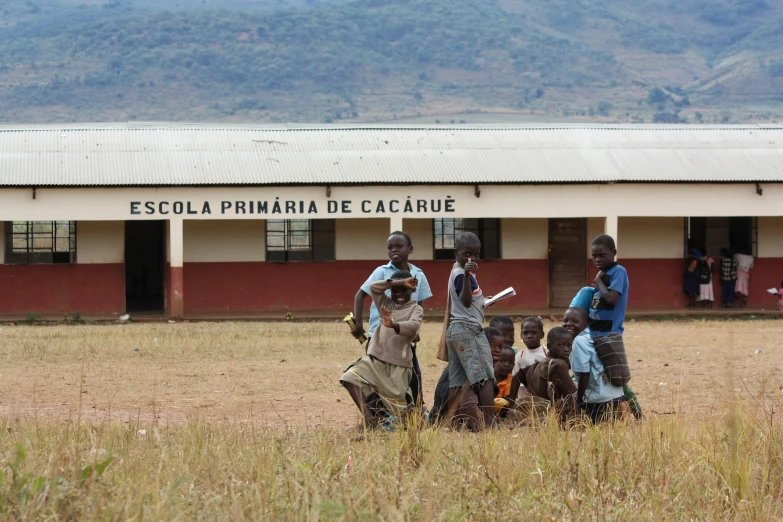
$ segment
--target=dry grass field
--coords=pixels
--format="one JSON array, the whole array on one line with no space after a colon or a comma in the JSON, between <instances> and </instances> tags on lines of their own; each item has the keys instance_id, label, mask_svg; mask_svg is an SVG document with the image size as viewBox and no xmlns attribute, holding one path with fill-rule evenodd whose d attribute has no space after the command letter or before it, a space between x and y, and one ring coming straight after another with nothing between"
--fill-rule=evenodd
<instances>
[{"instance_id":1,"label":"dry grass field","mask_svg":"<svg viewBox=\"0 0 783 522\"><path fill-rule=\"evenodd\" d=\"M746 321L630 322L625 333L635 388L648 416L643 422L564 432L551 423L536 427L477 435L413 427L404 433L372 434L364 441L352 441L345 431L359 419L349 396L336 382L346 364L364 352L342 323L235 323L135 324L111 326L1 326L0 337L0 517L5 519L188 520L469 520L544 519L659 520L663 519L756 520L783 518L783 427L780 418L783 354L779 347L782 321ZM433 357L439 325L425 324L420 352L428 404L443 365Z\"/></svg>"}]
</instances>

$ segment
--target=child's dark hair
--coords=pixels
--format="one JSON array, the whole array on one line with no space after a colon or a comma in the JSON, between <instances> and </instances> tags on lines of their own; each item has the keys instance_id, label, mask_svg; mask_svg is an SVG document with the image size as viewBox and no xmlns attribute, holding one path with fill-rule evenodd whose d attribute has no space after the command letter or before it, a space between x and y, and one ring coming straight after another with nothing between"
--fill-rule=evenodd
<instances>
[{"instance_id":1,"label":"child's dark hair","mask_svg":"<svg viewBox=\"0 0 783 522\"><path fill-rule=\"evenodd\" d=\"M471 232L461 232L455 239L455 249L460 249L465 247L477 245L481 245L481 242L477 235Z\"/></svg>"},{"instance_id":2,"label":"child's dark hair","mask_svg":"<svg viewBox=\"0 0 783 522\"><path fill-rule=\"evenodd\" d=\"M390 279L394 280L407 279L412 277L411 273L407 271L397 271L391 275Z\"/></svg>"},{"instance_id":3,"label":"child's dark hair","mask_svg":"<svg viewBox=\"0 0 783 522\"><path fill-rule=\"evenodd\" d=\"M566 336L570 338L570 334L568 330L562 327L554 327L548 332L547 337L547 343L550 344L556 339L563 337L567 337Z\"/></svg>"},{"instance_id":4,"label":"child's dark hair","mask_svg":"<svg viewBox=\"0 0 783 522\"><path fill-rule=\"evenodd\" d=\"M565 311L573 311L579 314L580 318L587 323L588 317L589 319L587 310L579 306L571 306Z\"/></svg>"},{"instance_id":5,"label":"child's dark hair","mask_svg":"<svg viewBox=\"0 0 783 522\"><path fill-rule=\"evenodd\" d=\"M525 318L522 322L522 326L524 329L524 325L528 323L535 323L542 335L544 332L544 327L543 322L541 318L537 316L532 316Z\"/></svg>"},{"instance_id":6,"label":"child's dark hair","mask_svg":"<svg viewBox=\"0 0 783 522\"><path fill-rule=\"evenodd\" d=\"M504 345L501 351L501 355L504 352L509 352L512 356L516 356L516 353L512 347L507 345Z\"/></svg>"},{"instance_id":7,"label":"child's dark hair","mask_svg":"<svg viewBox=\"0 0 783 522\"><path fill-rule=\"evenodd\" d=\"M514 327L514 324L511 318L507 316L496 316L491 319L489 326L491 327L496 328L508 326Z\"/></svg>"},{"instance_id":8,"label":"child's dark hair","mask_svg":"<svg viewBox=\"0 0 783 522\"><path fill-rule=\"evenodd\" d=\"M488 340L494 338L499 337L503 337L501 332L495 328L490 326L484 328L484 333Z\"/></svg>"},{"instance_id":9,"label":"child's dark hair","mask_svg":"<svg viewBox=\"0 0 783 522\"><path fill-rule=\"evenodd\" d=\"M610 236L605 234L601 234L596 236L592 243L593 246L603 246L610 250L616 250L616 245L614 239Z\"/></svg>"},{"instance_id":10,"label":"child's dark hair","mask_svg":"<svg viewBox=\"0 0 783 522\"><path fill-rule=\"evenodd\" d=\"M412 240L410 236L410 235L403 231L398 230L391 233L389 237L396 236L402 236L406 241L408 246L413 246L412 244Z\"/></svg>"}]
</instances>

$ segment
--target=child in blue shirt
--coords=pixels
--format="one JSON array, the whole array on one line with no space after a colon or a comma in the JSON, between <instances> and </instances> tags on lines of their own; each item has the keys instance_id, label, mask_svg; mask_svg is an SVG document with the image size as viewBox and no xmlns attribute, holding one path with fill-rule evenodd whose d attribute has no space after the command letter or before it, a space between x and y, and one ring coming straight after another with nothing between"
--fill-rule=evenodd
<instances>
[{"instance_id":1,"label":"child in blue shirt","mask_svg":"<svg viewBox=\"0 0 783 522\"><path fill-rule=\"evenodd\" d=\"M624 331L623 324L627 307L629 284L628 274L625 268L615 261L616 251L615 242L611 236L602 234L594 238L591 249L593 261L599 271L595 278L595 289L589 311L589 325L592 338L604 337L613 333L622 335Z\"/></svg>"},{"instance_id":2,"label":"child in blue shirt","mask_svg":"<svg viewBox=\"0 0 783 522\"><path fill-rule=\"evenodd\" d=\"M587 326L587 313L582 307L570 307L564 315L563 327L567 329L573 338L572 349L570 356L571 369L575 375L577 382L576 403L579 409L595 423L610 419L616 414L624 415L630 411L625 398L625 392L622 386L614 386L605 375L605 369L597 353L590 330Z\"/></svg>"},{"instance_id":3,"label":"child in blue shirt","mask_svg":"<svg viewBox=\"0 0 783 522\"><path fill-rule=\"evenodd\" d=\"M413 252L412 240L408 234L402 231L394 231L387 240L387 251L390 262L375 269L356 294L354 305L354 314L357 325L350 331L356 339L365 333L363 318L364 300L371 294L370 287L373 282L381 280L387 280L395 273L399 271L409 272L417 281L417 286L413 291L412 297L420 305L427 299L433 296L425 274L417 267L408 262L409 255ZM410 384L413 403L418 405L420 398L423 403L421 370L416 353L416 344L419 340L417 335L413 340L412 353L413 374ZM371 305L367 346L370 347L370 340L381 322L379 312L373 301Z\"/></svg>"},{"instance_id":4,"label":"child in blue shirt","mask_svg":"<svg viewBox=\"0 0 783 522\"><path fill-rule=\"evenodd\" d=\"M601 234L594 239L591 246L591 253L595 266L600 270L595 278L595 288L589 309L588 320L590 336L594 344L598 345L604 343L613 346L613 350L621 350L623 359L625 356L622 336L624 332L624 322L629 293L629 279L626 269L615 261L617 251L614 239L609 235ZM638 418L642 415L641 407L632 389L626 384L624 388L627 400L630 401L634 415ZM625 368L630 379L630 371L626 364Z\"/></svg>"}]
</instances>

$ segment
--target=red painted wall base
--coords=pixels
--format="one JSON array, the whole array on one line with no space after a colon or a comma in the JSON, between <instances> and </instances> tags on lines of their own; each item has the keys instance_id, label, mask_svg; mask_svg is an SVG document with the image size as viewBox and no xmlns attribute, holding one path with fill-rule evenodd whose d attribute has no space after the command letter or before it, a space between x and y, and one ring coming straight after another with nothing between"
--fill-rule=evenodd
<instances>
[{"instance_id":1,"label":"red painted wall base","mask_svg":"<svg viewBox=\"0 0 783 522\"><path fill-rule=\"evenodd\" d=\"M376 261L339 261L330 263L186 263L184 269L185 312L341 310L352 311L354 296L360 287L380 263ZM517 291L517 296L505 300L502 307L535 308L548 308L548 260L502 260L504 261L481 261L478 276L483 291L488 295L512 285ZM425 272L434 296L425 303L425 308L444 308L446 300L447 282L453 261L419 261L416 265Z\"/></svg>"},{"instance_id":2,"label":"red painted wall base","mask_svg":"<svg viewBox=\"0 0 783 522\"><path fill-rule=\"evenodd\" d=\"M85 314L103 314L120 313L125 310L125 273L123 264L64 264L60 265L41 265L19 266L0 265L0 314L25 314L29 313L52 314L71 314L78 312Z\"/></svg>"},{"instance_id":3,"label":"red painted wall base","mask_svg":"<svg viewBox=\"0 0 783 522\"><path fill-rule=\"evenodd\" d=\"M683 282L685 267L685 259L620 259L620 263L628 270L630 285L630 295L629 308L680 308L688 306L688 298L683 292ZM783 258L761 258L755 260L755 268L751 271L750 284L750 292L747 307L774 308L776 299L765 291L780 284L783 279ZM716 306L719 306L721 301L722 283L717 267L713 276L713 288ZM589 281L591 284L597 272L590 259Z\"/></svg>"},{"instance_id":4,"label":"red painted wall base","mask_svg":"<svg viewBox=\"0 0 783 522\"><path fill-rule=\"evenodd\" d=\"M380 263L375 261L340 261L330 263L188 263L181 271L181 285L174 285L175 275L171 269L166 282L168 309L172 315L178 315L173 297L177 286L183 297L184 312L320 311L352 309L354 296L359 287ZM45 314L108 314L125 312L124 265L120 264L0 266L0 314L40 313ZM548 260L505 260L481 262L478 276L483 289L488 295L513 285L518 295L503 302L503 308L548 308ZM620 261L628 269L631 286L630 308L682 308L688 303L681 287L685 261L677 259L628 259ZM779 286L783 277L783 258L758 259L751 275L751 288L748 306L775 308L775 298L765 292L767 288ZM434 297L425 303L425 308L441 308L445 306L446 284L452 261L424 261L416 264L427 274ZM716 301L720 302L721 282L716 274L714 286ZM596 273L591 264L591 276Z\"/></svg>"}]
</instances>

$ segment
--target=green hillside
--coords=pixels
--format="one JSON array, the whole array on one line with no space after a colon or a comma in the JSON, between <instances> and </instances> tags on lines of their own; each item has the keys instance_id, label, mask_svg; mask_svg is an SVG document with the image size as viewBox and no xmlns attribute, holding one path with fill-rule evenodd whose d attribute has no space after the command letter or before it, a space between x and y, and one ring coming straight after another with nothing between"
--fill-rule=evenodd
<instances>
[{"instance_id":1,"label":"green hillside","mask_svg":"<svg viewBox=\"0 0 783 522\"><path fill-rule=\"evenodd\" d=\"M602 0L354 0L234 0L105 2L0 0L0 122L156 120L203 121L291 121L310 122L399 120L404 121L584 121L735 122L779 120L783 95L783 0Z\"/></svg>"}]
</instances>

